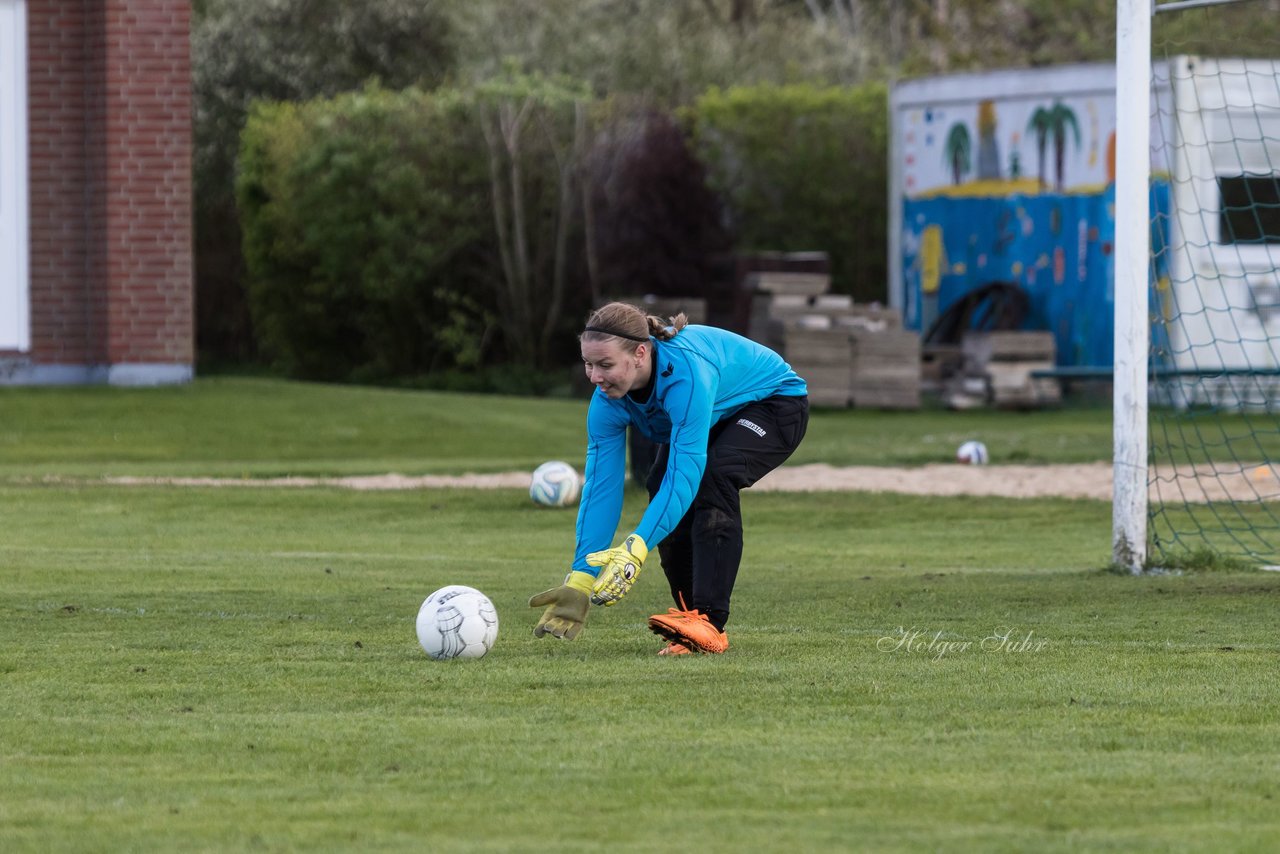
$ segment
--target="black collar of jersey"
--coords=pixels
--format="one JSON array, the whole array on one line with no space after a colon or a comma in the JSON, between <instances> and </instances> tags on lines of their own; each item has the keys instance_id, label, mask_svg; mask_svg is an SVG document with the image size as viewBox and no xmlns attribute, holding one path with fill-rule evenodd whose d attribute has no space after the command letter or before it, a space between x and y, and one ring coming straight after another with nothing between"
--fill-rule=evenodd
<instances>
[{"instance_id":1,"label":"black collar of jersey","mask_svg":"<svg viewBox=\"0 0 1280 854\"><path fill-rule=\"evenodd\" d=\"M628 392L628 395L632 401L638 404L646 404L652 396L653 391L656 384L657 372L657 350L656 341L651 341L650 356L650 378L646 386L640 389L634 389Z\"/></svg>"}]
</instances>

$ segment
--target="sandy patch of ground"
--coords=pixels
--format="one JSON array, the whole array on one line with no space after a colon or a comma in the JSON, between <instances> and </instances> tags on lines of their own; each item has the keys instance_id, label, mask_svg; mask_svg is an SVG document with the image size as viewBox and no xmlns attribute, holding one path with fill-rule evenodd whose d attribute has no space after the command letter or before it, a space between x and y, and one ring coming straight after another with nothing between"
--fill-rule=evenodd
<instances>
[{"instance_id":1,"label":"sandy patch of ground","mask_svg":"<svg viewBox=\"0 0 1280 854\"><path fill-rule=\"evenodd\" d=\"M128 476L103 478L102 482L114 485L168 485L198 487L240 486L245 487L337 487L358 490L403 490L452 487L493 489L506 488L529 488L532 476L527 472L505 472L507 473L409 476L393 473L388 474L333 477L224 478L202 477L140 477Z\"/></svg>"},{"instance_id":2,"label":"sandy patch of ground","mask_svg":"<svg viewBox=\"0 0 1280 854\"><path fill-rule=\"evenodd\" d=\"M761 491L863 491L948 496L1060 497L1111 500L1113 468L1110 462L1072 465L1017 465L979 466L940 464L906 468L861 466L837 467L824 464L785 466L768 475L752 488ZM118 485L168 485L202 487L238 486L249 487L336 487L360 490L399 490L451 487L502 489L529 487L530 475L527 471L486 474L407 476L399 474L339 477L298 477L251 479L188 477L105 477L102 482ZM1225 469L1206 466L1158 471L1151 488L1152 497L1168 501L1200 503L1225 500L1280 500L1280 478L1276 469L1266 464L1244 464Z\"/></svg>"},{"instance_id":3,"label":"sandy patch of ground","mask_svg":"<svg viewBox=\"0 0 1280 854\"><path fill-rule=\"evenodd\" d=\"M825 464L809 464L778 469L763 478L754 488L764 491L847 491L890 492L921 495L955 496L959 495L1023 497L1111 498L1112 466L1108 463L1080 465L1024 466L1020 465L976 466L957 464L937 464L908 468L894 468L863 466L835 467Z\"/></svg>"},{"instance_id":4,"label":"sandy patch of ground","mask_svg":"<svg viewBox=\"0 0 1280 854\"><path fill-rule=\"evenodd\" d=\"M783 468L769 474L755 488L764 490L795 491L847 490L949 496L1061 497L1112 500L1113 464L1107 463L1032 466L1028 465L975 466L955 464L928 465L914 468L838 467L816 464ZM1165 503L1205 503L1226 501L1280 501L1280 471L1268 463L1225 464L1158 468L1149 473L1151 499Z\"/></svg>"}]
</instances>

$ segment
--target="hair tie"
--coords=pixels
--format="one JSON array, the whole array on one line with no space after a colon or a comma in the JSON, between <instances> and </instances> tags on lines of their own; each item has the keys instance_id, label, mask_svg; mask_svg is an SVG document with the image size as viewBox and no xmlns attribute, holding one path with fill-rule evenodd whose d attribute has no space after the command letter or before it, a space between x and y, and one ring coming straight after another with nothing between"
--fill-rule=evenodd
<instances>
[{"instance_id":1,"label":"hair tie","mask_svg":"<svg viewBox=\"0 0 1280 854\"><path fill-rule=\"evenodd\" d=\"M592 326L586 326L583 332L594 332L602 334L626 339L642 343L647 343L650 339L646 337L641 338L608 328Z\"/></svg>"}]
</instances>

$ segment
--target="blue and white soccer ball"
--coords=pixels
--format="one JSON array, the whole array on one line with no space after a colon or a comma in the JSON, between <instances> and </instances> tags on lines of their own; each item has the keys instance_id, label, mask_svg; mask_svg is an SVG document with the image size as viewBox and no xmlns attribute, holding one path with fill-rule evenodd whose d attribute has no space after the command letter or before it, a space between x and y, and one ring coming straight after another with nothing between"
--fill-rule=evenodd
<instances>
[{"instance_id":1,"label":"blue and white soccer ball","mask_svg":"<svg viewBox=\"0 0 1280 854\"><path fill-rule=\"evenodd\" d=\"M446 660L458 658L471 659L483 657L492 647L497 639L499 624L496 609L489 598L474 588L461 585L450 585L434 592L422 603L416 619L416 631L421 647L434 660Z\"/></svg>"},{"instance_id":2,"label":"blue and white soccer ball","mask_svg":"<svg viewBox=\"0 0 1280 854\"><path fill-rule=\"evenodd\" d=\"M988 450L982 442L974 440L964 442L956 451L956 460L960 463L976 465L985 465L989 462Z\"/></svg>"},{"instance_id":3,"label":"blue and white soccer ball","mask_svg":"<svg viewBox=\"0 0 1280 854\"><path fill-rule=\"evenodd\" d=\"M579 497L581 486L581 479L576 470L569 464L561 461L551 461L540 465L533 473L530 489L530 496L536 504L551 507L564 507L573 505Z\"/></svg>"}]
</instances>

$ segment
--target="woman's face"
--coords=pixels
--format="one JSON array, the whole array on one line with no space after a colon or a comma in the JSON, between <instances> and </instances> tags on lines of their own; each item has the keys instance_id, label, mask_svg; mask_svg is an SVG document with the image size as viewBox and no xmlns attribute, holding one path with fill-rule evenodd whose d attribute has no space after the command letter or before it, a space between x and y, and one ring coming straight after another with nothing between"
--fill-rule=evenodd
<instances>
[{"instance_id":1,"label":"woman's face","mask_svg":"<svg viewBox=\"0 0 1280 854\"><path fill-rule=\"evenodd\" d=\"M633 353L620 346L616 337L602 341L581 341L581 351L587 379L611 399L618 399L634 388L643 387L648 379L641 377L641 366L646 364L648 345L640 343Z\"/></svg>"}]
</instances>

